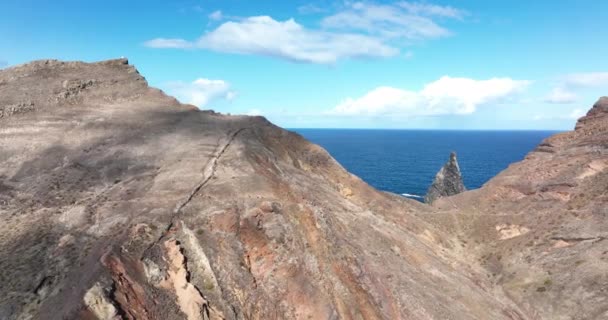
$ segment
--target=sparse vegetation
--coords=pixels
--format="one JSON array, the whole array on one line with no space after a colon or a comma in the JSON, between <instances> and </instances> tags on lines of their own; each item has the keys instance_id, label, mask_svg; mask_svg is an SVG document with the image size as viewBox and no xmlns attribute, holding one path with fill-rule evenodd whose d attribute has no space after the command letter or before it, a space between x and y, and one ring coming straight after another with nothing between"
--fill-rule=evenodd
<instances>
[{"instance_id":1,"label":"sparse vegetation","mask_svg":"<svg viewBox=\"0 0 608 320\"><path fill-rule=\"evenodd\" d=\"M205 282L204 285L204 289L208 291L211 290L213 290L215 286L214 285L213 283L209 281L210 282Z\"/></svg>"}]
</instances>

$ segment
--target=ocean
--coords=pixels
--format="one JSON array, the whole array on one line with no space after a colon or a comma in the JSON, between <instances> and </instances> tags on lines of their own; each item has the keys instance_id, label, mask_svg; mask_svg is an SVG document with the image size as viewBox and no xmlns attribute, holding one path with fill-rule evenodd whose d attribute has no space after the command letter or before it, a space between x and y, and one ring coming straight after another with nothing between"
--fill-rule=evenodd
<instances>
[{"instance_id":1,"label":"ocean","mask_svg":"<svg viewBox=\"0 0 608 320\"><path fill-rule=\"evenodd\" d=\"M438 171L448 159L451 151L456 151L466 189L476 189L513 163L521 160L544 139L557 131L462 131L440 130L378 130L356 129L289 129L300 134L309 140L323 147L350 172L358 176L377 189L395 193L421 200Z\"/></svg>"}]
</instances>

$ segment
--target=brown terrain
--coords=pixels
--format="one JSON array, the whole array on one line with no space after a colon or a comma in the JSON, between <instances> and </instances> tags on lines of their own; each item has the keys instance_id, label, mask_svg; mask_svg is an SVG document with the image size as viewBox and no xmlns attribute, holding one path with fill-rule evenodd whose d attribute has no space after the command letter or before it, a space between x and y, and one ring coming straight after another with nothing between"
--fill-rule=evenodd
<instances>
[{"instance_id":1,"label":"brown terrain","mask_svg":"<svg viewBox=\"0 0 608 320\"><path fill-rule=\"evenodd\" d=\"M0 71L0 319L512 319L608 319L608 103L604 97L578 122L576 130L550 137L527 156L478 189L436 200L432 206L376 190L343 169L327 152L298 135L275 126L261 117L228 116L185 105L149 86L135 68L123 59L95 63L38 61Z\"/></svg>"}]
</instances>

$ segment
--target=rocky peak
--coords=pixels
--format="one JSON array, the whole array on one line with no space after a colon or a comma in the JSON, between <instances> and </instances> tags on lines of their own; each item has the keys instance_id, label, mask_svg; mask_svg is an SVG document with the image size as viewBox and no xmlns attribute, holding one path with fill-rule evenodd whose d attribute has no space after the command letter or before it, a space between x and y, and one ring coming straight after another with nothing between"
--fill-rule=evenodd
<instances>
[{"instance_id":1,"label":"rocky peak","mask_svg":"<svg viewBox=\"0 0 608 320\"><path fill-rule=\"evenodd\" d=\"M577 122L576 127L576 131L586 126L594 127L593 123L596 123L599 119L603 119L601 121L608 116L608 96L602 96L598 100L588 112L585 116L581 117Z\"/></svg>"},{"instance_id":2,"label":"rocky peak","mask_svg":"<svg viewBox=\"0 0 608 320\"><path fill-rule=\"evenodd\" d=\"M449 161L444 165L436 175L432 184L429 188L425 198L425 203L431 203L440 197L451 196L466 191L462 178L462 177L455 152L451 152Z\"/></svg>"},{"instance_id":3,"label":"rocky peak","mask_svg":"<svg viewBox=\"0 0 608 320\"><path fill-rule=\"evenodd\" d=\"M590 111L590 113L604 113L608 114L608 96L603 96L602 98L601 96Z\"/></svg>"}]
</instances>

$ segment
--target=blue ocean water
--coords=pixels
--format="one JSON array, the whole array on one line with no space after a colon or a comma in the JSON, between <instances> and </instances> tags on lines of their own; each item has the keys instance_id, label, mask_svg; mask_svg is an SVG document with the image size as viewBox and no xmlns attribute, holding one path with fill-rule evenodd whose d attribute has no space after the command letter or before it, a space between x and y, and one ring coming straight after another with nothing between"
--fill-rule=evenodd
<instances>
[{"instance_id":1,"label":"blue ocean water","mask_svg":"<svg viewBox=\"0 0 608 320\"><path fill-rule=\"evenodd\" d=\"M448 159L451 151L456 151L465 185L469 189L478 188L510 164L521 160L545 138L557 132L554 131L474 131L396 130L336 129L291 129L313 142L322 146L349 171L358 176L377 189L412 196L424 196L436 173Z\"/></svg>"}]
</instances>

